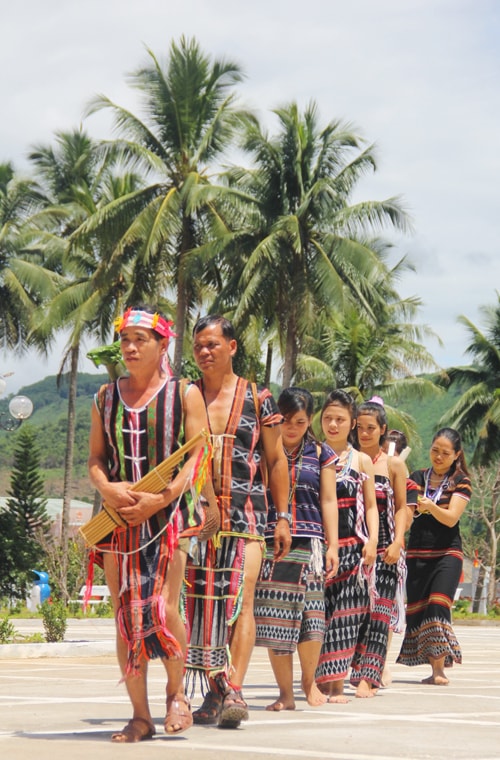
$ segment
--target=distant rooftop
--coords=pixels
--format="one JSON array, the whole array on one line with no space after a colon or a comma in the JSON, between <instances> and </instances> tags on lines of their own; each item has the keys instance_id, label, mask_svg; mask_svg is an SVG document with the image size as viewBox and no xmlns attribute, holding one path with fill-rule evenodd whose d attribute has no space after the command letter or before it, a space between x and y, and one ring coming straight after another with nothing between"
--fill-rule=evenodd
<instances>
[{"instance_id":1,"label":"distant rooftop","mask_svg":"<svg viewBox=\"0 0 500 760\"><path fill-rule=\"evenodd\" d=\"M91 518L93 506L92 503L81 501L83 500L72 499L70 503L70 525L75 526L82 525ZM63 503L63 498L46 498L47 505L46 506L49 517L55 522L59 522L62 511ZM0 510L7 508L7 500L12 497L0 496Z\"/></svg>"}]
</instances>

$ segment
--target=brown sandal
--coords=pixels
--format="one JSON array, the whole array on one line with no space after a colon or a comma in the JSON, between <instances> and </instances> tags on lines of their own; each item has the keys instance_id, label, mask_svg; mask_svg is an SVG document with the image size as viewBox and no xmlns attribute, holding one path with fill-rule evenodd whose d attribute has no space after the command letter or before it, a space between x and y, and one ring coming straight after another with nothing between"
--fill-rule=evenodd
<instances>
[{"instance_id":1,"label":"brown sandal","mask_svg":"<svg viewBox=\"0 0 500 760\"><path fill-rule=\"evenodd\" d=\"M248 720L249 716L247 703L244 701L241 690L230 688L224 697L223 706L218 725L222 728L237 728L242 721Z\"/></svg>"},{"instance_id":2,"label":"brown sandal","mask_svg":"<svg viewBox=\"0 0 500 760\"><path fill-rule=\"evenodd\" d=\"M192 726L193 720L190 703L184 694L176 694L167 697L167 713L164 724L165 730L167 734L178 734L186 730Z\"/></svg>"},{"instance_id":3,"label":"brown sandal","mask_svg":"<svg viewBox=\"0 0 500 760\"><path fill-rule=\"evenodd\" d=\"M121 731L112 734L111 741L115 743L136 743L141 741L150 740L156 733L154 725L144 718L137 717L131 719ZM144 726L146 727L146 731L144 731Z\"/></svg>"},{"instance_id":4,"label":"brown sandal","mask_svg":"<svg viewBox=\"0 0 500 760\"><path fill-rule=\"evenodd\" d=\"M205 696L202 705L198 709L193 712L193 722L198 725L217 725L219 720L223 705L223 695L217 691L209 690Z\"/></svg>"}]
</instances>

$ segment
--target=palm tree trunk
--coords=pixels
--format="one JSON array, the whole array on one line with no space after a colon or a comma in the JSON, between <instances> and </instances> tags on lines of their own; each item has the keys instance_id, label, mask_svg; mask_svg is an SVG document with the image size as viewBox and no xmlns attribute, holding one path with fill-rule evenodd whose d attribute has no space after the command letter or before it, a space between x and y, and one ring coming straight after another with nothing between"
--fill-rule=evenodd
<instances>
[{"instance_id":1,"label":"palm tree trunk","mask_svg":"<svg viewBox=\"0 0 500 760\"><path fill-rule=\"evenodd\" d=\"M62 562L64 565L63 571L67 570L67 554L69 535L69 523L71 502L72 482L72 474L74 454L74 446L76 414L77 377L79 354L79 343L71 348L71 361L70 380L68 400L68 408L66 448L64 467L63 507L62 512L61 535ZM62 572L62 577L66 578L66 572Z\"/></svg>"},{"instance_id":2,"label":"palm tree trunk","mask_svg":"<svg viewBox=\"0 0 500 760\"><path fill-rule=\"evenodd\" d=\"M177 288L176 318L175 327L176 338L175 343L173 365L172 369L175 376L179 377L182 372L183 346L184 339L187 304L184 284L179 277Z\"/></svg>"},{"instance_id":3,"label":"palm tree trunk","mask_svg":"<svg viewBox=\"0 0 500 760\"><path fill-rule=\"evenodd\" d=\"M268 388L270 383L271 377L272 366L273 354L273 345L271 341L269 341L267 347L266 362L265 369L264 386Z\"/></svg>"},{"instance_id":4,"label":"palm tree trunk","mask_svg":"<svg viewBox=\"0 0 500 760\"><path fill-rule=\"evenodd\" d=\"M173 365L173 374L179 377L182 372L182 364L185 332L188 307L188 283L185 260L187 253L191 250L193 242L193 237L191 233L190 222L189 217L183 216L183 228L179 256L177 279L177 295L175 328L176 336Z\"/></svg>"},{"instance_id":5,"label":"palm tree trunk","mask_svg":"<svg viewBox=\"0 0 500 760\"><path fill-rule=\"evenodd\" d=\"M289 321L287 331L285 351L285 356L283 372L283 388L286 388L290 386L296 370L297 351L296 342L295 318L293 315Z\"/></svg>"}]
</instances>

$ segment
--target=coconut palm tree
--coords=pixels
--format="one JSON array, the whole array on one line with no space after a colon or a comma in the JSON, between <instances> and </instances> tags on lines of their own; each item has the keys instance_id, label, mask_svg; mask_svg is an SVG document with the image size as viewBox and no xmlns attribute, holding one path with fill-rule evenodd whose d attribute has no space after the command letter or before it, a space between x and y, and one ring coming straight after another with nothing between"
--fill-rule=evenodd
<instances>
[{"instance_id":1,"label":"coconut palm tree","mask_svg":"<svg viewBox=\"0 0 500 760\"><path fill-rule=\"evenodd\" d=\"M97 212L100 204L109 204L117 192L131 193L139 186L135 176L116 177L112 170L111 154L103 156L96 143L81 129L76 131L57 133L54 146L36 146L28 155L44 193L45 205L30 219L32 242L44 255L44 265L24 272L25 282L36 290L51 275L52 289L33 316L30 337L40 350L47 351L58 333L64 331L68 341L62 357L58 381L69 366L68 414L61 539L63 549L67 544L68 538L76 412L77 377L82 341L91 336L102 341L109 335L114 319L130 292L140 279L134 280L133 251L123 249L121 260L108 267L108 254L113 247L103 233L78 245L73 243L73 235L86 219Z\"/></svg>"},{"instance_id":2,"label":"coconut palm tree","mask_svg":"<svg viewBox=\"0 0 500 760\"><path fill-rule=\"evenodd\" d=\"M477 328L467 317L461 315L458 320L467 330L471 340L465 351L473 358L473 365L449 368L439 377L439 382L446 386L455 385L463 391L458 400L439 421L439 426L449 425L459 430L465 440L474 444L472 463L479 465L487 465L500 455L500 295L497 291L497 304L482 306L481 313L484 319L484 329Z\"/></svg>"},{"instance_id":3,"label":"coconut palm tree","mask_svg":"<svg viewBox=\"0 0 500 760\"><path fill-rule=\"evenodd\" d=\"M34 303L34 294L28 292L23 286L18 277L18 262L23 256L22 229L26 221L35 210L40 199L37 188L33 180L18 177L11 163L0 163L0 342L4 348L12 348L18 352L25 349L29 322L29 315Z\"/></svg>"},{"instance_id":4,"label":"coconut palm tree","mask_svg":"<svg viewBox=\"0 0 500 760\"><path fill-rule=\"evenodd\" d=\"M414 378L414 373L438 369L436 363L422 342L433 338L440 342L433 330L417 321L421 299L414 296L402 299L396 289L396 283L405 271L413 269L413 265L404 257L393 266L374 270L367 281L374 298L368 292L369 311L360 310L355 300L348 291L344 299L345 306L343 311L334 312L331 318L316 320L311 336L309 353L326 362L332 373L332 377L339 387L355 389L360 396L375 392L388 392L401 379L406 380ZM382 264L387 261L391 247L384 241L373 240L367 244L372 251L377 251ZM302 356L300 361L304 371L307 367L308 356Z\"/></svg>"},{"instance_id":5,"label":"coconut palm tree","mask_svg":"<svg viewBox=\"0 0 500 760\"><path fill-rule=\"evenodd\" d=\"M204 236L204 214L212 213L210 205L195 208L194 199L198 187L209 182L209 168L228 146L236 125L238 114L235 108L233 86L242 79L240 68L232 62L221 60L211 61L201 50L197 42L182 37L179 44L171 43L168 60L163 65L149 49L150 63L136 70L128 79L142 97L145 113L144 120L103 96L99 96L89 105L88 113L110 108L120 137L111 146L113 150L121 150L123 160L140 169L147 181L141 190L122 198L90 219L80 230L81 235L92 235L103 225L113 224L117 219L128 219L127 228L117 241L112 255L120 256L123 247L134 246L144 271L150 271L157 291L151 294L156 299L168 289L175 294L175 322L177 338L173 363L174 372L180 373L185 330L190 310L196 302L204 268L195 252Z\"/></svg>"},{"instance_id":6,"label":"coconut palm tree","mask_svg":"<svg viewBox=\"0 0 500 760\"><path fill-rule=\"evenodd\" d=\"M303 353L298 356L296 382L310 389L321 405L327 392L333 387L346 389L359 403L375 394L383 397L391 426L402 430L418 445L415 421L402 410L405 399L435 396L443 393L429 378L420 373L438 370L431 355L421 342L432 338L440 340L428 326L418 324L417 318L421 300L417 297L401 298L397 293L396 284L401 275L413 265L404 258L371 279L372 291L377 297L371 304L371 314L361 311L348 292L344 300L344 309L331 315L318 314L312 328L305 339ZM383 262L387 259L391 247L383 241L371 241L370 248L377 251Z\"/></svg>"},{"instance_id":7,"label":"coconut palm tree","mask_svg":"<svg viewBox=\"0 0 500 760\"><path fill-rule=\"evenodd\" d=\"M218 302L234 309L234 321L243 329L252 314L262 315L269 330L275 329L279 337L281 353L284 358L283 386L289 385L297 370L297 357L301 353L307 333L320 313L343 308L346 294L355 299L359 309L371 314L371 304L376 297L370 290L370 278L385 269L376 251L372 249L368 237L378 228L387 227L404 231L409 228L408 218L397 199L352 204L353 190L362 176L375 168L374 146L366 146L349 126L335 120L321 129L316 106L313 102L301 114L295 102L275 111L279 124L277 136L269 137L256 118L246 117L242 146L254 159L253 169L235 167L226 175L229 186L240 193L239 204L235 208L243 222L226 248L224 265L230 276Z\"/></svg>"}]
</instances>

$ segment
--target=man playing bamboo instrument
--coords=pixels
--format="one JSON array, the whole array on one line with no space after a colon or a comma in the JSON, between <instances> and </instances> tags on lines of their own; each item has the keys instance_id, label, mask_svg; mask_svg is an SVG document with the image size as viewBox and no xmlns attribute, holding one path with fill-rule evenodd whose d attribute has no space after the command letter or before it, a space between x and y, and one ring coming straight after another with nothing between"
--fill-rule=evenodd
<instances>
[{"instance_id":1,"label":"man playing bamboo instrument","mask_svg":"<svg viewBox=\"0 0 500 760\"><path fill-rule=\"evenodd\" d=\"M199 385L207 408L213 451L213 482L221 513L221 529L216 541L199 542L199 557L188 561L186 602L187 620L190 631L187 665L189 675L201 674L202 688L206 689L203 704L194 714L194 722L203 725L217 724L222 727L234 728L248 718L248 709L242 694L242 687L255 641L254 594L262 560L264 531L267 515L267 502L261 467L260 441L265 457L269 485L278 513L274 544L275 560L283 559L291 545L288 517L288 468L282 444L280 427L282 418L270 392L264 388L260 389L234 373L232 363L237 347L232 324L225 318L213 315L199 319L194 329L194 356L202 375Z\"/></svg>"},{"instance_id":2,"label":"man playing bamboo instrument","mask_svg":"<svg viewBox=\"0 0 500 760\"><path fill-rule=\"evenodd\" d=\"M136 483L177 449L182 429L188 440L207 427L207 416L201 392L192 384L182 389L182 383L170 375L166 354L172 325L147 305L128 309L115 325L128 375L101 387L92 408L89 463L90 478L105 503L126 520L127 528L118 527L98 545L97 562L103 565L117 620L117 656L133 710L133 717L122 730L112 735L113 742L135 742L151 738L155 732L147 695L147 661L160 656L167 671L165 731L169 734L177 734L192 725L191 709L184 693L183 676L186 641L185 627L179 612L179 601L184 576L189 536L196 535L202 522L201 511L190 490L198 474L195 468L200 462L201 443L189 452L184 463L161 493L131 490L131 484Z\"/></svg>"}]
</instances>

